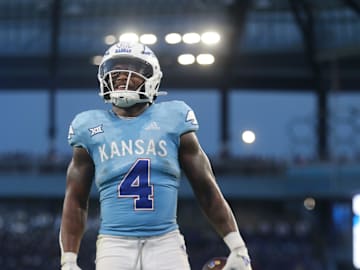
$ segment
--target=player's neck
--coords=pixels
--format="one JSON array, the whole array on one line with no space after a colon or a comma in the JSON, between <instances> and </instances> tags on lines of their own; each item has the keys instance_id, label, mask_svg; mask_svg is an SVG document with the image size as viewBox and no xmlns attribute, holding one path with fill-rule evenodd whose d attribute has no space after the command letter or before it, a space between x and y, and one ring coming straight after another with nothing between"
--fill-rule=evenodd
<instances>
[{"instance_id":1,"label":"player's neck","mask_svg":"<svg viewBox=\"0 0 360 270\"><path fill-rule=\"evenodd\" d=\"M129 107L125 108L121 108L114 105L113 105L112 109L115 114L120 117L136 117L143 113L149 106L149 103L139 103Z\"/></svg>"}]
</instances>

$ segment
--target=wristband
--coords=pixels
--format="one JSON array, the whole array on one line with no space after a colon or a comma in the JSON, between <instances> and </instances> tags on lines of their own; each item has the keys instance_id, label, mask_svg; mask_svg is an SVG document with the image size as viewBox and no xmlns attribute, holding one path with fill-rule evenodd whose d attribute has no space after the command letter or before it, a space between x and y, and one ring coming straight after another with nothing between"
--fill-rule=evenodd
<instances>
[{"instance_id":1,"label":"wristband","mask_svg":"<svg viewBox=\"0 0 360 270\"><path fill-rule=\"evenodd\" d=\"M245 244L239 232L237 231L235 232L231 232L226 235L223 239L226 244L230 250L231 251L235 249L236 248L245 247Z\"/></svg>"},{"instance_id":2,"label":"wristband","mask_svg":"<svg viewBox=\"0 0 360 270\"><path fill-rule=\"evenodd\" d=\"M61 256L61 265L64 265L66 263L76 263L77 259L77 254L73 252L64 252Z\"/></svg>"}]
</instances>

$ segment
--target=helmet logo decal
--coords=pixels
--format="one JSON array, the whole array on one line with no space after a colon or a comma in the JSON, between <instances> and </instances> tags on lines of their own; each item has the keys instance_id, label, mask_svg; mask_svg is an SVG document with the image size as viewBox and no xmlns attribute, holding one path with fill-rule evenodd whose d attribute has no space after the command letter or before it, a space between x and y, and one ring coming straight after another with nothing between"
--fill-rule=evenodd
<instances>
[{"instance_id":1,"label":"helmet logo decal","mask_svg":"<svg viewBox=\"0 0 360 270\"><path fill-rule=\"evenodd\" d=\"M129 43L126 43L122 42L117 44L116 45L115 53L131 53L131 47Z\"/></svg>"}]
</instances>

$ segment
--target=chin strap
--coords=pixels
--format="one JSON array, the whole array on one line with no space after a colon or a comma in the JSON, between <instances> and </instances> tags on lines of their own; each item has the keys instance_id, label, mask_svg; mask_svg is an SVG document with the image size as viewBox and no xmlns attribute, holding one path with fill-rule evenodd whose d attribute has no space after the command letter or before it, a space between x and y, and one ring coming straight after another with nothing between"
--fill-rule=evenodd
<instances>
[{"instance_id":1,"label":"chin strap","mask_svg":"<svg viewBox=\"0 0 360 270\"><path fill-rule=\"evenodd\" d=\"M150 100L149 98L143 99L139 99L124 97L111 97L111 103L118 107L123 108L127 108L132 106L136 104L142 103L146 103L150 102ZM138 95L137 93L134 94Z\"/></svg>"}]
</instances>

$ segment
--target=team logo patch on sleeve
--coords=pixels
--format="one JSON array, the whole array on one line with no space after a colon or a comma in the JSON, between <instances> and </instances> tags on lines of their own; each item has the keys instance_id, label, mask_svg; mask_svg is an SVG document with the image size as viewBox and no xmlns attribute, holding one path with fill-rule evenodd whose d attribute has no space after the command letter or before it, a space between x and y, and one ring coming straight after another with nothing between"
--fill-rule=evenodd
<instances>
[{"instance_id":1,"label":"team logo patch on sleeve","mask_svg":"<svg viewBox=\"0 0 360 270\"><path fill-rule=\"evenodd\" d=\"M190 122L194 125L198 125L197 118L196 120L195 113L191 110L190 109L187 113L186 120L186 122Z\"/></svg>"},{"instance_id":2,"label":"team logo patch on sleeve","mask_svg":"<svg viewBox=\"0 0 360 270\"><path fill-rule=\"evenodd\" d=\"M91 137L97 134L102 133L104 132L102 123L101 125L91 128L88 129L90 133L90 135Z\"/></svg>"}]
</instances>

